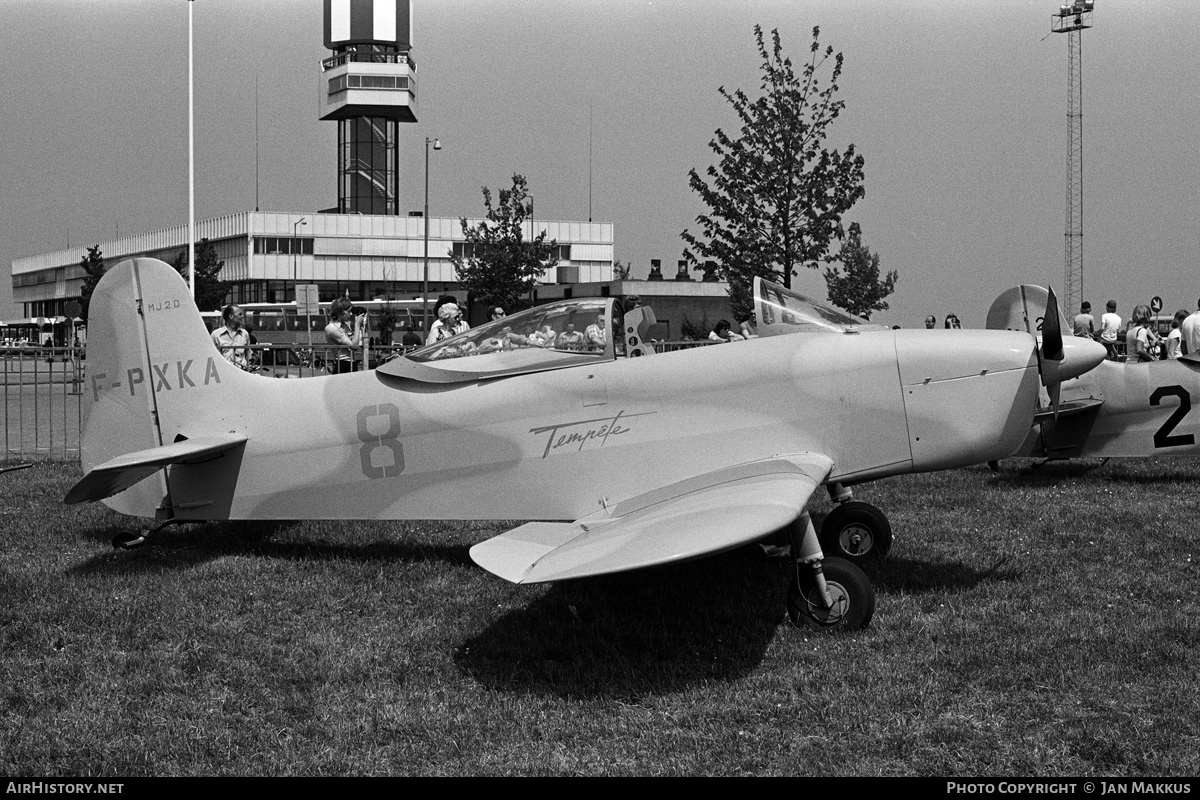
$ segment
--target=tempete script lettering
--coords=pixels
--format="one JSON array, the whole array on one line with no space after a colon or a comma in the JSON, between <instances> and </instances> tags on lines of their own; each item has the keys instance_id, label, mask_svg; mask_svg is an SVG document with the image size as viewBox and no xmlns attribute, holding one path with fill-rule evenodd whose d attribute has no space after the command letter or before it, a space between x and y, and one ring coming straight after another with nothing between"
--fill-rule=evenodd
<instances>
[{"instance_id":1,"label":"tempete script lettering","mask_svg":"<svg viewBox=\"0 0 1200 800\"><path fill-rule=\"evenodd\" d=\"M630 432L631 428L621 424L621 420L656 413L650 412L628 415L622 410L612 417L561 423L554 425L534 428L529 431L535 435L548 434L542 458L546 458L550 454L563 448L573 448L574 453L580 451L590 442L595 442L601 448L609 438Z\"/></svg>"}]
</instances>

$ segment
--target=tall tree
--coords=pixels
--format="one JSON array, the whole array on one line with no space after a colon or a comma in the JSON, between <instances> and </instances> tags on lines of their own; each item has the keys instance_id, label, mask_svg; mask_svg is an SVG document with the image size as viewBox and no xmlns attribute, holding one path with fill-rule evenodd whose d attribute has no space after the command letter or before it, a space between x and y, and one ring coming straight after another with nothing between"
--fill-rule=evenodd
<instances>
[{"instance_id":1,"label":"tall tree","mask_svg":"<svg viewBox=\"0 0 1200 800\"><path fill-rule=\"evenodd\" d=\"M499 305L509 310L514 309L531 293L545 270L556 265L556 240L546 241L546 231L541 232L531 242L523 239L522 225L531 214L531 203L525 177L515 173L512 188L499 190L498 204L494 206L490 189L482 187L487 218L474 226L469 226L465 218L460 219L465 239L464 255L451 257L458 279L476 300L491 305Z\"/></svg>"},{"instance_id":2,"label":"tall tree","mask_svg":"<svg viewBox=\"0 0 1200 800\"><path fill-rule=\"evenodd\" d=\"M702 176L694 169L689 172L690 186L706 203L710 213L698 215L699 233L683 232L685 258L698 270L706 259L716 261L722 277L728 281L734 314L739 318L749 312L753 276L759 276L789 285L801 267L815 268L829 259L830 241L845 236L840 217L863 195L864 161L851 143L843 152L823 146L830 127L840 114L845 102L835 99L843 65L843 56L819 45L819 28L814 28L808 60L798 74L784 54L778 30L772 31L772 46L769 53L761 27L755 26L755 38L762 63L761 96L751 100L741 89L731 93L721 86L719 92L730 103L741 122L740 134L734 139L718 128L709 146L718 159ZM822 86L822 72L832 58L828 81Z\"/></svg>"},{"instance_id":3,"label":"tall tree","mask_svg":"<svg viewBox=\"0 0 1200 800\"><path fill-rule=\"evenodd\" d=\"M105 271L104 261L100 247L97 243L89 248L87 255L81 259L79 266L85 273L80 292L80 303L82 307L80 318L86 323L88 319L91 295Z\"/></svg>"},{"instance_id":4,"label":"tall tree","mask_svg":"<svg viewBox=\"0 0 1200 800\"><path fill-rule=\"evenodd\" d=\"M844 268L844 273L836 266L826 267L824 274L830 302L853 314L869 320L872 313L888 309L889 305L884 299L894 291L898 276L897 271L891 271L880 281L880 256L861 243L861 229L858 223L852 223L840 251L838 259Z\"/></svg>"},{"instance_id":5,"label":"tall tree","mask_svg":"<svg viewBox=\"0 0 1200 800\"><path fill-rule=\"evenodd\" d=\"M219 275L224 266L224 261L218 259L214 245L205 237L195 246L195 301L198 309L202 311L213 311L221 309L229 292L229 283L220 279ZM183 250L177 255L172 265L187 282L188 279L187 251Z\"/></svg>"}]
</instances>

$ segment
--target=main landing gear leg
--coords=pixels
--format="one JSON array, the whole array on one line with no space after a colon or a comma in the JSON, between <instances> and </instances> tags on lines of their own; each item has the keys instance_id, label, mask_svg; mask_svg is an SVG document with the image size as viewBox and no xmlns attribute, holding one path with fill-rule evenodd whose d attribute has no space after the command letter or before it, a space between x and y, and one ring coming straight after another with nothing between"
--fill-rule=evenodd
<instances>
[{"instance_id":1,"label":"main landing gear leg","mask_svg":"<svg viewBox=\"0 0 1200 800\"><path fill-rule=\"evenodd\" d=\"M851 490L839 483L828 485L829 497L838 504L823 521L819 537L821 548L828 553L860 565L883 562L893 542L891 526L885 515L877 508L866 502L853 500Z\"/></svg>"},{"instance_id":2,"label":"main landing gear leg","mask_svg":"<svg viewBox=\"0 0 1200 800\"><path fill-rule=\"evenodd\" d=\"M795 560L795 573L788 590L787 609L789 617L795 626L826 631L856 630L867 627L872 617L875 605L874 591L868 578L858 566L841 558L824 558L811 518L806 509L789 528Z\"/></svg>"}]
</instances>

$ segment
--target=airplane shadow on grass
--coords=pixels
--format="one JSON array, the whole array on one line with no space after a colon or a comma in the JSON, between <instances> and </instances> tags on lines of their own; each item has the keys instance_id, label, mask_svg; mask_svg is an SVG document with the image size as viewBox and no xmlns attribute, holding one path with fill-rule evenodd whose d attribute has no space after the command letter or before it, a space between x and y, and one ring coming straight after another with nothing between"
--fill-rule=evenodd
<instances>
[{"instance_id":1,"label":"airplane shadow on grass","mask_svg":"<svg viewBox=\"0 0 1200 800\"><path fill-rule=\"evenodd\" d=\"M733 680L756 669L771 642L779 635L805 637L823 634L792 628L784 612L785 591L793 569L790 560L767 557L754 545L685 564L552 585L549 590L523 607L500 616L486 630L464 642L455 655L459 668L482 684L498 691L539 692L565 697L605 697L624 701L645 694L683 690L712 679ZM894 558L872 575L879 598L877 613L887 614L887 595L893 592L917 593L966 590L986 581L1013 579L1018 574L1001 563L986 570L973 570L959 563L932 563Z\"/></svg>"},{"instance_id":2,"label":"airplane shadow on grass","mask_svg":"<svg viewBox=\"0 0 1200 800\"><path fill-rule=\"evenodd\" d=\"M156 534L151 542L131 550L115 550L94 557L72 571L81 574L100 574L111 572L186 570L225 556L250 554L286 560L339 560L416 562L436 561L454 565L472 565L466 545L432 545L426 542L397 537L386 525L380 523L375 538L350 542L330 541L326 536L310 537L303 533L304 522L280 521L226 522L222 521L169 527ZM89 540L108 543L121 531L130 530L129 526L114 525L87 531L84 535Z\"/></svg>"},{"instance_id":3,"label":"airplane shadow on grass","mask_svg":"<svg viewBox=\"0 0 1200 800\"><path fill-rule=\"evenodd\" d=\"M453 655L459 669L490 688L502 691L536 692L565 697L603 697L625 700L646 694L682 690L710 680L733 680L756 669L772 641L779 636L811 637L815 633L792 629L784 611L784 600L793 565L788 558L767 558L756 544L729 552L676 565L515 590L516 609L504 613L464 640ZM434 545L382 526L351 542L329 541L330 532L314 535L299 522L222 522L168 528L146 547L97 555L71 570L79 574L106 575L184 571L228 555L257 555L269 559L320 561L438 562L452 568L473 567L465 541ZM888 614L888 594L967 591L982 583L1019 577L1003 562L981 571L956 562L932 562L894 556L883 566L869 571L879 597L877 614ZM86 538L106 543L121 527L89 530Z\"/></svg>"},{"instance_id":4,"label":"airplane shadow on grass","mask_svg":"<svg viewBox=\"0 0 1200 800\"><path fill-rule=\"evenodd\" d=\"M1139 457L1135 458L1087 458L1048 461L1036 459L1012 459L1000 462L1000 468L992 473L989 483L996 487L1054 485L1066 480L1086 480L1124 484L1148 485L1169 484L1200 479L1200 459L1187 457Z\"/></svg>"}]
</instances>

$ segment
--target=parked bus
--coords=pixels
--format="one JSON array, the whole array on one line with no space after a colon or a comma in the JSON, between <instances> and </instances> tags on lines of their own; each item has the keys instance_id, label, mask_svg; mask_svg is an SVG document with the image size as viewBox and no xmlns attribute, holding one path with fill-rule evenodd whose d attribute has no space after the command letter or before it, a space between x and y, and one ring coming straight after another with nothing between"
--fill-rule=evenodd
<instances>
[{"instance_id":1,"label":"parked bus","mask_svg":"<svg viewBox=\"0 0 1200 800\"><path fill-rule=\"evenodd\" d=\"M67 347L71 345L75 334L72 320L63 316L56 317L40 317L0 323L0 345L6 348L57 347Z\"/></svg>"},{"instance_id":2,"label":"parked bus","mask_svg":"<svg viewBox=\"0 0 1200 800\"><path fill-rule=\"evenodd\" d=\"M296 347L308 346L310 340L316 344L325 344L324 329L328 323L327 304L323 303L321 314L302 316L297 314L295 302L285 303L239 303L245 314L244 325L254 336L258 343ZM392 341L398 343L409 325L420 334L422 327L422 302L418 300L373 300L354 302L355 314L364 308L368 314L370 334L376 344ZM223 325L222 313L218 311L200 313L210 332ZM390 311L392 322L391 329L385 332L386 317ZM434 302L429 303L429 311L432 322Z\"/></svg>"},{"instance_id":3,"label":"parked bus","mask_svg":"<svg viewBox=\"0 0 1200 800\"><path fill-rule=\"evenodd\" d=\"M255 345L252 355L253 364L265 367L311 366L319 368L324 366L326 352L329 348L324 331L328 321L328 303L322 303L321 313L313 315L298 315L295 301L287 303L238 303L245 313L244 326L252 334ZM422 302L418 300L373 300L355 302L353 308L355 314L367 311L370 340L374 353L373 358L387 358L392 349L399 347L404 333L410 325L424 339L422 328ZM207 328L211 332L224 325L221 311L200 312ZM435 301L428 304L431 322ZM389 314L392 326L385 330Z\"/></svg>"}]
</instances>

